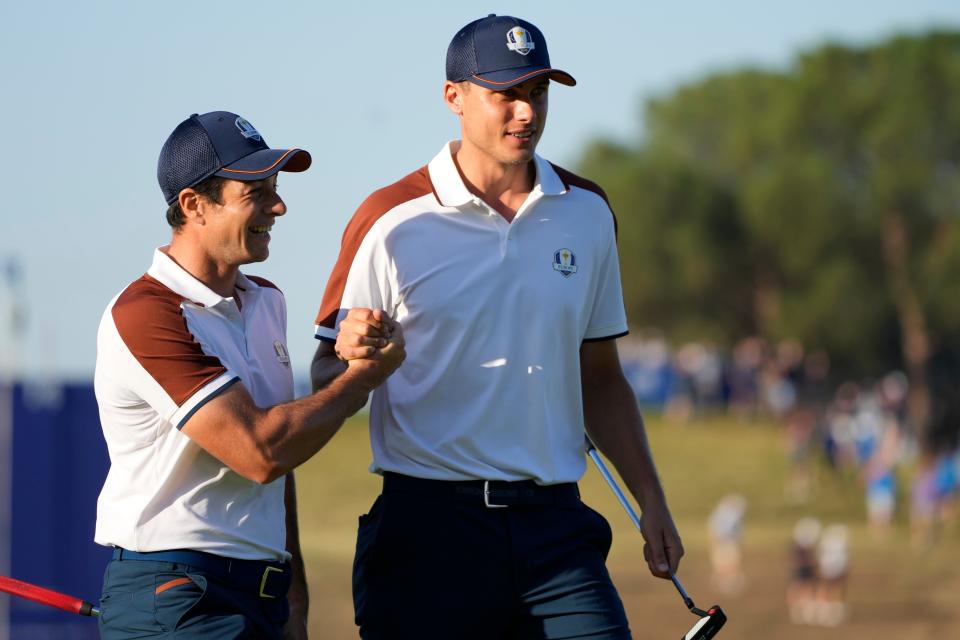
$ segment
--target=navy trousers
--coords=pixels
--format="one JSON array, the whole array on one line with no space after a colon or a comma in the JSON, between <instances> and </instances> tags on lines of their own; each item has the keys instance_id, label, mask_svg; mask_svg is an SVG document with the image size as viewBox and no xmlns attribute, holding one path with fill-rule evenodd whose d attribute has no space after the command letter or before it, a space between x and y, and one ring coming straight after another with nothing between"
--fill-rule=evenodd
<instances>
[{"instance_id":1,"label":"navy trousers","mask_svg":"<svg viewBox=\"0 0 960 640\"><path fill-rule=\"evenodd\" d=\"M269 598L261 597L255 585L238 585L227 577L195 566L172 562L129 560L113 560L107 566L100 603L100 636L105 640L126 640L136 638L159 638L233 640L248 639L281 640L288 616L285 584Z\"/></svg>"},{"instance_id":2,"label":"navy trousers","mask_svg":"<svg viewBox=\"0 0 960 640\"><path fill-rule=\"evenodd\" d=\"M483 483L449 483L421 480L386 474L384 491L360 520L353 577L356 620L363 640L512 640L569 639L622 640L631 638L622 603L604 564L611 544L611 528L602 516L581 502L573 484L555 498L524 500L525 488L508 482L484 498ZM492 508L485 504L510 503L506 508Z\"/></svg>"}]
</instances>

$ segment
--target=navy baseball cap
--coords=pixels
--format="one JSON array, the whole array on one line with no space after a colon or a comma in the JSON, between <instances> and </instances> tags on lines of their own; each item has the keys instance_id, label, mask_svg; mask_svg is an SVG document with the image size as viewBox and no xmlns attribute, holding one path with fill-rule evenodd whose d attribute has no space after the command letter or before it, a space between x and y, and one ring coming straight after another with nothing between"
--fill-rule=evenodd
<instances>
[{"instance_id":1,"label":"navy baseball cap","mask_svg":"<svg viewBox=\"0 0 960 640\"><path fill-rule=\"evenodd\" d=\"M446 79L457 83L466 80L495 91L504 90L538 76L547 75L553 80L572 87L577 82L569 73L551 67L545 38L539 29L527 21L513 17L492 14L465 25L455 36L448 47L446 63Z\"/></svg>"},{"instance_id":2,"label":"navy baseball cap","mask_svg":"<svg viewBox=\"0 0 960 640\"><path fill-rule=\"evenodd\" d=\"M157 170L158 181L168 206L176 201L181 190L193 186L214 175L235 180L248 181L265 179L281 171L298 172L306 170L311 165L312 159L309 153L301 149L270 149L262 136L245 118L226 111L216 111L200 115L195 113L177 126L167 139L160 153Z\"/></svg>"}]
</instances>

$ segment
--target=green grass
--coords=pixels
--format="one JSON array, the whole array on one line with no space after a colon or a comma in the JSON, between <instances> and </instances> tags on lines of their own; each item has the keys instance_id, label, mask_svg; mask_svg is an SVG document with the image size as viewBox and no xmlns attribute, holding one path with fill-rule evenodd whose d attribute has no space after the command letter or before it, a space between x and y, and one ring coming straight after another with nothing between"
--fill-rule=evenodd
<instances>
[{"instance_id":1,"label":"green grass","mask_svg":"<svg viewBox=\"0 0 960 640\"><path fill-rule=\"evenodd\" d=\"M960 637L960 527L950 526L935 547L922 553L911 549L906 521L901 515L891 535L879 540L866 529L862 493L856 478L818 469L815 496L807 506L790 505L782 498L787 469L781 431L770 424L739 424L731 420L710 420L682 426L652 421L648 428L657 463L687 551L679 575L700 607L720 602L731 618L721 637L727 640L774 638L779 640L888 638L899 640L943 640ZM350 576L357 519L379 492L379 478L367 471L370 455L365 418L352 420L325 449L297 472L301 534L311 591L311 637L336 639L358 637L352 619ZM834 629L792 626L787 620L783 592L788 578L787 549L794 522L804 515L815 515L825 523L845 523L851 529L850 620ZM642 558L642 539L592 466L581 483L583 499L606 515L614 529L614 542L608 564L628 611L636 639L680 637L693 622L670 583L650 577ZM720 497L733 491L745 495L749 502L744 535L744 566L749 581L744 592L734 597L716 596L710 587L706 519Z\"/></svg>"}]
</instances>

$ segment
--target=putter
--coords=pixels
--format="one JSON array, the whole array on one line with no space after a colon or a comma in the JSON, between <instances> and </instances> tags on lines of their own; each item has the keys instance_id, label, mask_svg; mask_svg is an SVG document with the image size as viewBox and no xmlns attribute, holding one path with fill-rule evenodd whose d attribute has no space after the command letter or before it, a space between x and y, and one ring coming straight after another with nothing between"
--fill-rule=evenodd
<instances>
[{"instance_id":1,"label":"putter","mask_svg":"<svg viewBox=\"0 0 960 640\"><path fill-rule=\"evenodd\" d=\"M708 640L716 635L726 622L727 617L718 604L705 611L696 607L694 603L676 576L671 573L669 577L681 596L686 607L695 615L700 617L696 624L683 636L681 640ZM586 441L588 455L593 461L598 470L638 530L642 532L640 519L635 510L626 497L600 456L591 440L587 436Z\"/></svg>"},{"instance_id":2,"label":"putter","mask_svg":"<svg viewBox=\"0 0 960 640\"><path fill-rule=\"evenodd\" d=\"M100 611L91 603L81 599L5 576L0 576L0 591L45 605L84 616L99 617Z\"/></svg>"}]
</instances>

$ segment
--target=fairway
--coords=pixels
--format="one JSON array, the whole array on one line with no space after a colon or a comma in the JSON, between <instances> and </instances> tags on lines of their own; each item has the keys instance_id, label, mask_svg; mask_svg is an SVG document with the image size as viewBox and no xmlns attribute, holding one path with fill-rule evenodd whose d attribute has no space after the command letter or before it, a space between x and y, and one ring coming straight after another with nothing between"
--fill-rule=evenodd
<instances>
[{"instance_id":1,"label":"fairway","mask_svg":"<svg viewBox=\"0 0 960 640\"><path fill-rule=\"evenodd\" d=\"M728 420L715 420L680 426L651 420L648 428L657 463L687 551L678 576L701 608L718 602L731 618L718 637L728 640L775 638L779 640L889 638L899 640L944 640L957 637L960 624L960 531L955 523L933 550L922 553L911 550L905 517L898 515L896 528L886 540L875 540L865 528L862 493L855 477L842 478L821 469L815 498L805 507L787 505L782 498L786 469L780 429L768 424L738 424ZM358 637L352 620L351 569L357 520L379 491L379 478L366 471L370 456L365 417L350 421L330 444L297 472L301 535L311 592L310 637L337 640ZM788 576L787 549L794 522L804 515L815 515L825 523L845 523L851 527L850 618L837 628L794 626L788 622L783 595ZM670 583L650 577L642 558L642 540L592 465L580 485L584 500L606 515L614 530L614 542L608 564L626 606L635 639L679 638L694 622ZM733 491L749 499L744 538L744 564L748 582L744 592L734 597L716 595L710 587L706 519L720 497Z\"/></svg>"}]
</instances>

